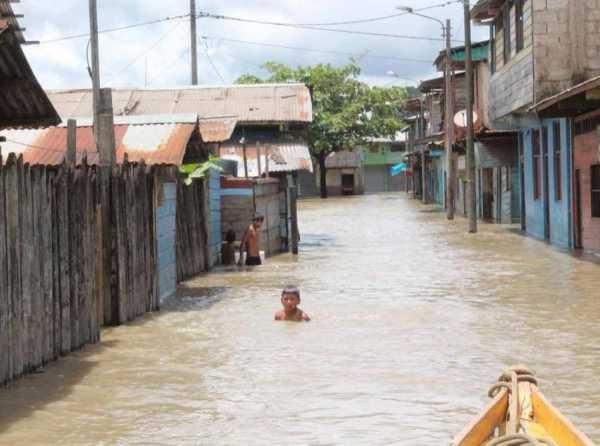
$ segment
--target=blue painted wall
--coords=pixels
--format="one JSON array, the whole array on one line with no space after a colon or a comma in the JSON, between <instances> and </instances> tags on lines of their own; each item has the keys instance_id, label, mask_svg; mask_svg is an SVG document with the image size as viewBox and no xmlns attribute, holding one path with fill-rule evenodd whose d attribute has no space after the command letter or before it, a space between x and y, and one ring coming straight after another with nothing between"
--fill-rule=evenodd
<instances>
[{"instance_id":1,"label":"blue painted wall","mask_svg":"<svg viewBox=\"0 0 600 446\"><path fill-rule=\"evenodd\" d=\"M550 217L550 240L553 244L565 248L572 247L571 183L571 145L568 128L569 123L566 119L554 120L542 120L542 125L548 128L548 144L549 150L548 167L549 171L548 180L548 185ZM543 167L543 156L540 168L541 182L541 194L539 199L534 200L533 155L532 141L533 127L522 131L523 138L525 187L525 198L527 233L539 239L545 239L546 227L544 205L546 188ZM556 194L554 168L555 161L554 156L555 138L561 138L561 180L562 200L557 200ZM553 123L557 121L560 122L560 135L555 135ZM542 147L542 127L540 127L540 143Z\"/></svg>"},{"instance_id":2,"label":"blue painted wall","mask_svg":"<svg viewBox=\"0 0 600 446\"><path fill-rule=\"evenodd\" d=\"M159 296L161 302L175 293L177 284L176 269L176 187L175 183L163 183L164 193L164 199L157 211L157 246L158 258L159 280Z\"/></svg>"},{"instance_id":3,"label":"blue painted wall","mask_svg":"<svg viewBox=\"0 0 600 446\"><path fill-rule=\"evenodd\" d=\"M221 262L222 229L221 198L221 190L220 173L215 170L210 170L208 177L209 204L208 208L209 222L209 251L210 255L209 264L209 268Z\"/></svg>"}]
</instances>

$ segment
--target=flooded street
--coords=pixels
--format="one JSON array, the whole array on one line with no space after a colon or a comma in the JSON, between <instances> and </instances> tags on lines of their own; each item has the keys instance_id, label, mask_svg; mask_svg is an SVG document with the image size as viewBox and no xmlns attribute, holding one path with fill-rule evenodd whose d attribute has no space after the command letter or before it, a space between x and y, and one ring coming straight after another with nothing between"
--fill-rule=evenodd
<instances>
[{"instance_id":1,"label":"flooded street","mask_svg":"<svg viewBox=\"0 0 600 446\"><path fill-rule=\"evenodd\" d=\"M40 374L27 377L9 389L0 391L0 445L445 445L487 402L487 390L504 366L524 362L539 374L542 389L553 403L595 441L600 443L600 264L564 253L505 228L486 225L476 237L465 234L466 220L447 223L443 214L424 207L402 194L302 202L300 215L302 243L299 259L283 254L253 272L219 271L184 284L179 297L166 304L161 313L148 316L131 325L103 331L102 343L63 359ZM291 282L302 288L302 308L313 318L310 324L273 323L281 288Z\"/></svg>"}]
</instances>

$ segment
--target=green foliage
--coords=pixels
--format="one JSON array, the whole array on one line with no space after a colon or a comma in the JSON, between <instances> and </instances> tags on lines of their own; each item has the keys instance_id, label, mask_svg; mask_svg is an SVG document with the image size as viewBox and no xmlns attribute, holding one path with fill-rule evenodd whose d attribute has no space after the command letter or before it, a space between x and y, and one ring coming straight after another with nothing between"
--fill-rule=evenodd
<instances>
[{"instance_id":1,"label":"green foliage","mask_svg":"<svg viewBox=\"0 0 600 446\"><path fill-rule=\"evenodd\" d=\"M371 87L358 79L362 69L352 61L339 69L329 64L293 68L283 64L268 62L262 67L271 74L262 80L252 75L245 75L238 79L237 83L274 83L297 82L306 84L312 90L313 110L314 120L309 130L308 143L314 157L322 157L337 150L350 149L364 143L370 138L392 137L404 126L398 109L409 95L403 87Z\"/></svg>"},{"instance_id":2,"label":"green foliage","mask_svg":"<svg viewBox=\"0 0 600 446\"><path fill-rule=\"evenodd\" d=\"M205 177L207 172L211 169L214 169L220 172L224 170L216 163L221 159L217 157L211 157L210 159L202 163L188 164L181 165L179 169L184 176L184 182L188 187L192 184L194 179L203 178Z\"/></svg>"}]
</instances>

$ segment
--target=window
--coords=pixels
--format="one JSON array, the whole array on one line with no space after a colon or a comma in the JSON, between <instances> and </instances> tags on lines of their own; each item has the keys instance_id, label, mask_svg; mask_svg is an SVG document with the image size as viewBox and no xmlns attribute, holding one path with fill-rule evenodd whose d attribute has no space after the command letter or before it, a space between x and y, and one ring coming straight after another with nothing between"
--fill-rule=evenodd
<instances>
[{"instance_id":1,"label":"window","mask_svg":"<svg viewBox=\"0 0 600 446\"><path fill-rule=\"evenodd\" d=\"M517 52L521 51L524 47L524 23L523 0L515 0L515 8L516 30L516 50Z\"/></svg>"},{"instance_id":2,"label":"window","mask_svg":"<svg viewBox=\"0 0 600 446\"><path fill-rule=\"evenodd\" d=\"M541 195L541 177L540 173L541 167L540 144L540 133L539 129L535 129L532 133L532 154L533 176L533 188L534 200L538 200Z\"/></svg>"},{"instance_id":3,"label":"window","mask_svg":"<svg viewBox=\"0 0 600 446\"><path fill-rule=\"evenodd\" d=\"M505 64L510 60L511 56L511 10L512 2L506 2L503 8L503 13L504 31L503 36L504 50L503 48L504 62Z\"/></svg>"},{"instance_id":4,"label":"window","mask_svg":"<svg viewBox=\"0 0 600 446\"><path fill-rule=\"evenodd\" d=\"M591 189L592 211L592 218L600 218L600 165L593 165L591 168Z\"/></svg>"},{"instance_id":5,"label":"window","mask_svg":"<svg viewBox=\"0 0 600 446\"><path fill-rule=\"evenodd\" d=\"M561 126L559 121L555 121L553 125L554 145L554 175L555 197L555 201L562 201L562 174L561 151Z\"/></svg>"}]
</instances>

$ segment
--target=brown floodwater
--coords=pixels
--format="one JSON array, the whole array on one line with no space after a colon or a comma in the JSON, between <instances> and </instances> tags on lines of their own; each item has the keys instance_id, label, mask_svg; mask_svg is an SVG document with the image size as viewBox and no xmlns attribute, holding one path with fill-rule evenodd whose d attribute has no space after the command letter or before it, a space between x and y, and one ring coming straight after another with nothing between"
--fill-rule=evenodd
<instances>
[{"instance_id":1,"label":"brown floodwater","mask_svg":"<svg viewBox=\"0 0 600 446\"><path fill-rule=\"evenodd\" d=\"M269 260L267 265L250 272L219 271L184 284L178 297L165 304L163 311L126 326L103 331L102 343L58 361L41 374L30 376L0 392L0 445L445 445L487 401L486 392L504 366L526 363L541 377L541 387L551 401L596 442L600 442L600 265L591 258L579 258L523 236L510 228L485 225L476 237L465 234L465 219L448 224L442 214L398 194L301 202L302 254L296 259L286 254ZM314 320L308 324L274 323L281 288L290 282L299 285L303 294L302 306Z\"/></svg>"}]
</instances>

